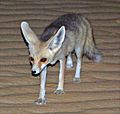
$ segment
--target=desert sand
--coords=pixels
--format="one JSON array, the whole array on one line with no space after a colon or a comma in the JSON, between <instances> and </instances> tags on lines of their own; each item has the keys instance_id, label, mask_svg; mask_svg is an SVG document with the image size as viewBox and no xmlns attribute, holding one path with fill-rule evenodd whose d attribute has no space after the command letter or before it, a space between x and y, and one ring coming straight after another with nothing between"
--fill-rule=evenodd
<instances>
[{"instance_id":1,"label":"desert sand","mask_svg":"<svg viewBox=\"0 0 120 114\"><path fill-rule=\"evenodd\" d=\"M0 0L0 114L32 114L30 113L39 114L120 114L120 0ZM54 91L57 85L59 68L58 63L53 67L49 67L48 70L47 83L46 87L47 91L47 104L42 106L38 106L33 103L38 98L40 80L31 76L31 71L28 59L28 52L27 47L24 42L21 35L20 28L20 24L22 20L28 21L33 29L37 35L40 35L46 26L59 16L67 13L80 13L85 16L90 20L93 27L94 35L97 45L101 51L103 55L103 61L98 64L93 62L85 57L83 57L83 62L81 79L81 83L77 84L72 82L75 70L76 60L75 55L73 55L74 63L74 68L65 71L65 94L59 95L55 95Z\"/></svg>"}]
</instances>

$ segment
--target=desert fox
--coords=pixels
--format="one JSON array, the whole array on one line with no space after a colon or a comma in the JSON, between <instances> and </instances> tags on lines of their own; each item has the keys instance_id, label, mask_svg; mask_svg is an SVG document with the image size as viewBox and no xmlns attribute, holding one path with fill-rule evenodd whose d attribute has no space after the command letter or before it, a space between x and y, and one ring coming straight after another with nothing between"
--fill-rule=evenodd
<instances>
[{"instance_id":1,"label":"desert fox","mask_svg":"<svg viewBox=\"0 0 120 114\"><path fill-rule=\"evenodd\" d=\"M75 71L74 81L76 82L80 82L81 65L82 61L82 56L85 55L90 59L91 59L96 62L99 62L101 59L101 54L98 50L95 44L92 31L92 28L88 20L84 17L79 14L66 14L61 16L51 23L50 25L46 27L42 34L40 38L33 32L28 23L24 21L22 22L21 23L21 30L25 40L28 44L29 51L30 57L30 62L32 65L32 75L35 76L39 76L41 73L41 81L39 97L36 102L36 104L44 104L46 103L45 96L45 88L46 78L47 68L48 64L55 64L58 60L60 64L59 79L59 81L58 86L55 92L57 94L65 93L63 88L64 84L65 59L67 58L66 65L67 69L73 67L73 62L71 56L71 52L75 52L77 58L76 73Z\"/></svg>"}]
</instances>

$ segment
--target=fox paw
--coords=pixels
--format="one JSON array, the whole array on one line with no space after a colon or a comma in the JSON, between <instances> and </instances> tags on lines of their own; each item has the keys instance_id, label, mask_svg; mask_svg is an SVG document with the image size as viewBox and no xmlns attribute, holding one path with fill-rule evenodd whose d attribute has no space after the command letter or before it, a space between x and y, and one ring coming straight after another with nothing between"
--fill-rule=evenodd
<instances>
[{"instance_id":1,"label":"fox paw","mask_svg":"<svg viewBox=\"0 0 120 114\"><path fill-rule=\"evenodd\" d=\"M76 83L80 83L80 78L75 78L72 80Z\"/></svg>"},{"instance_id":2,"label":"fox paw","mask_svg":"<svg viewBox=\"0 0 120 114\"><path fill-rule=\"evenodd\" d=\"M66 69L67 68L69 69L73 67L73 64L71 63L67 63L66 65Z\"/></svg>"},{"instance_id":3,"label":"fox paw","mask_svg":"<svg viewBox=\"0 0 120 114\"><path fill-rule=\"evenodd\" d=\"M35 103L37 105L42 105L46 104L46 99L44 98L40 98L36 100Z\"/></svg>"},{"instance_id":4,"label":"fox paw","mask_svg":"<svg viewBox=\"0 0 120 114\"><path fill-rule=\"evenodd\" d=\"M64 90L58 89L54 92L54 93L58 95L60 94L64 94Z\"/></svg>"}]
</instances>

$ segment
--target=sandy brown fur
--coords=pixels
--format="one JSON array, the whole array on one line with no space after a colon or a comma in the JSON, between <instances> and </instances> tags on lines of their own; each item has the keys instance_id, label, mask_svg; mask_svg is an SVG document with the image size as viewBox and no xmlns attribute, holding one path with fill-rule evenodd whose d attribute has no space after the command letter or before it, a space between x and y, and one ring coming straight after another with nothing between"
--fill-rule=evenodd
<instances>
[{"instance_id":1,"label":"sandy brown fur","mask_svg":"<svg viewBox=\"0 0 120 114\"><path fill-rule=\"evenodd\" d=\"M92 28L90 22L84 17L79 14L67 14L65 15L64 15L58 18L54 21L48 26L47 26L42 34L40 39L43 41L46 41L50 39L56 32L60 27L64 25L66 30L66 36L65 41L63 45L63 50L67 51L64 54L66 55L72 51L79 47L81 48L81 53L85 54L88 58L94 60L98 58L95 56L101 56L101 55L96 46L95 43L94 39L93 34ZM98 61L100 60L95 60Z\"/></svg>"}]
</instances>

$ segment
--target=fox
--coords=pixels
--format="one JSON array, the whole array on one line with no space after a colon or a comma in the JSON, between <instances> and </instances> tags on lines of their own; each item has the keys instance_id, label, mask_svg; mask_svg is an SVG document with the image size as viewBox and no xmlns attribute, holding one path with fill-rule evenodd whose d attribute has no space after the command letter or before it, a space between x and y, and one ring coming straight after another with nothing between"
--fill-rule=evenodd
<instances>
[{"instance_id":1,"label":"fox","mask_svg":"<svg viewBox=\"0 0 120 114\"><path fill-rule=\"evenodd\" d=\"M90 21L85 17L80 14L72 13L68 14L66 14L62 15L56 19L43 30L43 32L40 37L32 30L28 22L26 21L22 21L21 24L21 31L22 35L27 43L28 48L29 52L29 59L31 66L31 71L32 75L36 77L41 75L41 80L39 96L37 100L34 102L38 105L41 105L46 104L46 91L45 87L46 83L47 69L49 65L55 65L58 61L59 63L59 79L57 89L55 90L55 94L63 94L64 92L64 78L65 68L72 68L73 66L72 53L75 53L76 57L76 68L75 75L73 81L77 83L81 82L80 81L81 74L82 60L82 59L84 55L88 57L88 59L90 59L98 63L102 60L102 55L98 48L97 48L93 34L93 30Z\"/></svg>"}]
</instances>

